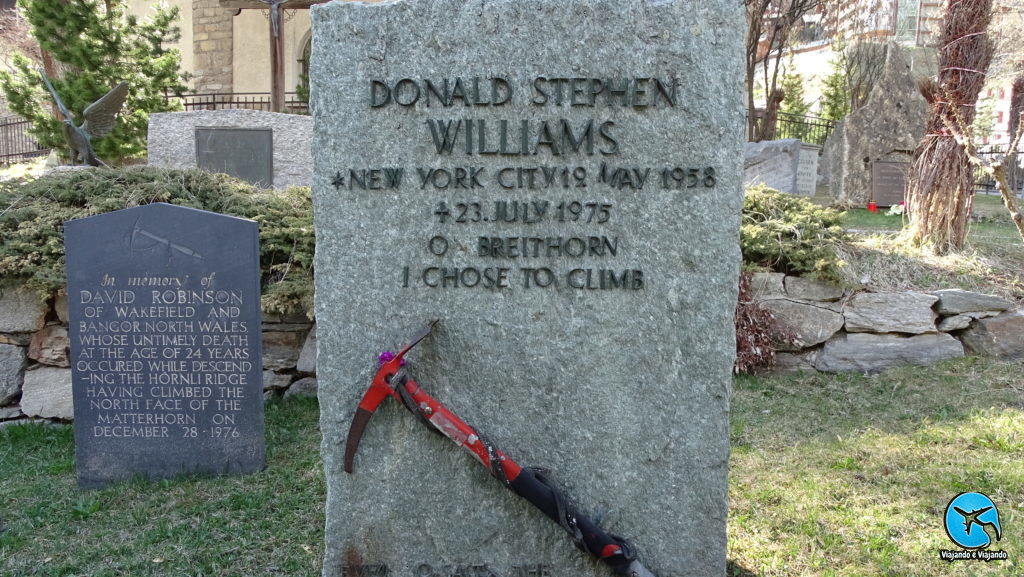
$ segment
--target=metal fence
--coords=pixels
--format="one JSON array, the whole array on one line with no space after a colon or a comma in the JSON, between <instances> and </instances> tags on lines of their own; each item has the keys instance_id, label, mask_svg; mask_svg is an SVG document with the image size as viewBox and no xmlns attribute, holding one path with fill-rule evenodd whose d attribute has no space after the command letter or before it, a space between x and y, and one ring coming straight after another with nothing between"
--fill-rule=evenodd
<instances>
[{"instance_id":1,"label":"metal fence","mask_svg":"<svg viewBox=\"0 0 1024 577\"><path fill-rule=\"evenodd\" d=\"M37 157L49 154L49 149L41 147L28 132L30 121L16 117L0 118L0 165L13 164Z\"/></svg>"},{"instance_id":2,"label":"metal fence","mask_svg":"<svg viewBox=\"0 0 1024 577\"><path fill-rule=\"evenodd\" d=\"M269 92L244 92L242 93L218 93L188 94L180 96L170 95L166 97L167 102L180 101L186 111L199 110L244 109L271 111L271 97ZM299 99L295 91L285 94L284 112L300 114L308 114L308 103Z\"/></svg>"},{"instance_id":3,"label":"metal fence","mask_svg":"<svg viewBox=\"0 0 1024 577\"><path fill-rule=\"evenodd\" d=\"M1008 181L1011 190L1015 191L1019 196L1024 190L1024 156L1024 152L1017 152L1004 160L1004 165L1007 171ZM980 168L974 167L975 192L987 194L998 194L994 180ZM979 151L977 155L986 160L996 160L1006 154L1009 146L995 146L983 151Z\"/></svg>"},{"instance_id":4,"label":"metal fence","mask_svg":"<svg viewBox=\"0 0 1024 577\"><path fill-rule=\"evenodd\" d=\"M783 139L796 138L804 142L822 146L835 127L835 123L830 120L818 117L796 115L780 112L778 118L775 129L774 139Z\"/></svg>"}]
</instances>

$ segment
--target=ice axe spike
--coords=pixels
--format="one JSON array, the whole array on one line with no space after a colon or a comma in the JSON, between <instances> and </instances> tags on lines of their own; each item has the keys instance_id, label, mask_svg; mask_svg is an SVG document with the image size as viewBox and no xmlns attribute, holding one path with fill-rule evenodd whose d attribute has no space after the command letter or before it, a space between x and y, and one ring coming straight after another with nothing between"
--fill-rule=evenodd
<instances>
[{"instance_id":1,"label":"ice axe spike","mask_svg":"<svg viewBox=\"0 0 1024 577\"><path fill-rule=\"evenodd\" d=\"M632 545L624 539L606 532L577 509L547 477L541 469L521 467L477 431L424 391L401 370L403 358L409 350L429 335L437 321L433 321L414 336L409 344L393 357L382 354L379 360L380 366L369 388L363 396L350 426L344 459L345 472L352 473L354 456L363 433L375 410L386 397L390 396L400 401L433 431L441 433L469 452L509 489L532 504L567 531L578 546L608 565L619 577L655 577L637 558Z\"/></svg>"}]
</instances>

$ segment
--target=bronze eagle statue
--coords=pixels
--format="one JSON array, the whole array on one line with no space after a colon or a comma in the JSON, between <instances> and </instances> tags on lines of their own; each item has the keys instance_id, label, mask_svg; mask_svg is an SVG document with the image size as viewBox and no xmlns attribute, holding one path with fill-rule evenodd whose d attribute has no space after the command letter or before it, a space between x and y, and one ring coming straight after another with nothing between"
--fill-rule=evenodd
<instances>
[{"instance_id":1,"label":"bronze eagle statue","mask_svg":"<svg viewBox=\"0 0 1024 577\"><path fill-rule=\"evenodd\" d=\"M71 150L71 160L73 165L84 164L95 166L108 166L96 156L91 144L91 139L102 137L110 133L116 125L116 116L123 106L128 93L128 83L121 82L100 98L85 108L82 114L83 120L82 124L75 126L73 117L42 70L38 71L63 117L62 132Z\"/></svg>"}]
</instances>

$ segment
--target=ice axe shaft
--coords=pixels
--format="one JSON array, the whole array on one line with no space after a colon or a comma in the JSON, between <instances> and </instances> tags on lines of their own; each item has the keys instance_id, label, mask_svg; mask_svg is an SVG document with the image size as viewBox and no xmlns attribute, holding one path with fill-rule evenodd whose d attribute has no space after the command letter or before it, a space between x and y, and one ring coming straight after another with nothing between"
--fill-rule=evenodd
<instances>
[{"instance_id":1,"label":"ice axe shaft","mask_svg":"<svg viewBox=\"0 0 1024 577\"><path fill-rule=\"evenodd\" d=\"M577 545L610 566L617 575L628 577L654 577L652 573L637 560L634 549L626 540L606 532L566 500L562 492L549 481L541 470L520 466L476 430L427 393L401 369L404 357L413 346L428 335L434 324L432 323L414 337L413 342L396 355L382 355L380 368L362 399L350 426L344 459L345 470L352 474L355 454L366 426L379 404L389 396L399 400L428 427L444 435L469 452L508 488L535 506L569 533Z\"/></svg>"}]
</instances>

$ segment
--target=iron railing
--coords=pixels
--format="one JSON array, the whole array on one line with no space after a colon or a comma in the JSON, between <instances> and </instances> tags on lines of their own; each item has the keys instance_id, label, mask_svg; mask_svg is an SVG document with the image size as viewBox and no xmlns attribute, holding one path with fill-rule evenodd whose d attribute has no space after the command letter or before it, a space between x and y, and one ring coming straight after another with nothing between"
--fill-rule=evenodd
<instances>
[{"instance_id":1,"label":"iron railing","mask_svg":"<svg viewBox=\"0 0 1024 577\"><path fill-rule=\"evenodd\" d=\"M828 119L810 116L803 116L779 112L775 130L774 139L784 139L795 138L807 143L824 146L826 140L834 129L835 123Z\"/></svg>"},{"instance_id":2,"label":"iron railing","mask_svg":"<svg viewBox=\"0 0 1024 577\"><path fill-rule=\"evenodd\" d=\"M180 96L168 95L164 98L169 102L180 101L185 111L200 110L244 109L271 111L271 97L269 92L241 92L239 93L215 93L187 94ZM284 112L302 114L308 114L308 103L298 98L295 92L285 94Z\"/></svg>"},{"instance_id":3,"label":"iron railing","mask_svg":"<svg viewBox=\"0 0 1024 577\"><path fill-rule=\"evenodd\" d=\"M1019 195L1024 191L1024 170L1024 152L1019 151L1004 160L1004 164L1006 168L1008 180L1011 189ZM974 179L976 192L987 194L997 194L995 181L980 168L974 167ZM995 160L1008 152L1008 146L994 146L978 152L978 156L986 160Z\"/></svg>"},{"instance_id":4,"label":"iron railing","mask_svg":"<svg viewBox=\"0 0 1024 577\"><path fill-rule=\"evenodd\" d=\"M46 156L50 149L41 147L38 143L28 132L30 121L15 117L0 118L0 165L19 163L40 156Z\"/></svg>"}]
</instances>

